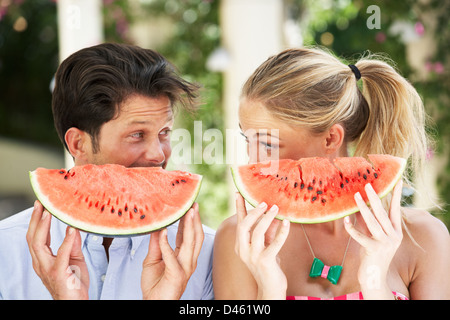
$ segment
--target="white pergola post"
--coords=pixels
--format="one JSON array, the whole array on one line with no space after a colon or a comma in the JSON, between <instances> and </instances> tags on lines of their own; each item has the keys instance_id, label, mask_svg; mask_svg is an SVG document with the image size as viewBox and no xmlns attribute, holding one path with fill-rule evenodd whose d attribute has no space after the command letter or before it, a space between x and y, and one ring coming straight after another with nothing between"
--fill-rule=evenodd
<instances>
[{"instance_id":1,"label":"white pergola post","mask_svg":"<svg viewBox=\"0 0 450 320\"><path fill-rule=\"evenodd\" d=\"M71 54L83 48L98 44L104 42L102 11L102 0L59 0L57 3L58 27L59 45L59 60L62 61ZM65 165L67 169L73 166L73 159L69 153L65 151Z\"/></svg>"},{"instance_id":2,"label":"white pergola post","mask_svg":"<svg viewBox=\"0 0 450 320\"><path fill-rule=\"evenodd\" d=\"M270 56L279 52L283 47L283 36L284 8L282 0L222 0L220 10L220 20L222 32L222 45L229 55L229 62L224 74L224 93L225 127L228 131L226 136L227 142L226 148L228 165L235 164L243 164L247 162L245 139L239 138L239 125L238 112L240 91L244 82L257 67ZM231 194L236 192L230 175L228 175ZM230 197L230 212L233 212L235 206L234 197Z\"/></svg>"}]
</instances>

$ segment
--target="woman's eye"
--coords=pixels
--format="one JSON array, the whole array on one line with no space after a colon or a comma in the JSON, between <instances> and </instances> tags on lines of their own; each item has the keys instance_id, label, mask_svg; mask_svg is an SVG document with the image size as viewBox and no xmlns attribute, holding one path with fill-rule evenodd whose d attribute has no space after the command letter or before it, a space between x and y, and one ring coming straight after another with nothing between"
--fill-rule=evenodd
<instances>
[{"instance_id":1,"label":"woman's eye","mask_svg":"<svg viewBox=\"0 0 450 320\"><path fill-rule=\"evenodd\" d=\"M261 141L260 140L260 144L261 144L267 149L271 149L273 147L272 144Z\"/></svg>"},{"instance_id":2,"label":"woman's eye","mask_svg":"<svg viewBox=\"0 0 450 320\"><path fill-rule=\"evenodd\" d=\"M249 141L249 140L246 135L243 135L245 134L241 131L240 133L243 138L245 139L246 143L250 142Z\"/></svg>"}]
</instances>

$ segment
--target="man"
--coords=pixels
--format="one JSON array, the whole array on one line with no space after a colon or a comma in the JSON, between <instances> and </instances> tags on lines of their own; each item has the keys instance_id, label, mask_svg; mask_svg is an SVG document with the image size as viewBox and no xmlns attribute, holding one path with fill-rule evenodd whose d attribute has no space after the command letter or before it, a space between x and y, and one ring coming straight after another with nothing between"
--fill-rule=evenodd
<instances>
[{"instance_id":1,"label":"man","mask_svg":"<svg viewBox=\"0 0 450 320\"><path fill-rule=\"evenodd\" d=\"M213 299L211 268L214 232L201 224L196 203L179 222L151 235L122 238L108 238L78 231L53 218L37 200L33 207L0 222L0 299L157 299ZM176 105L190 111L194 110L198 87L179 77L169 63L156 52L129 45L102 44L78 51L62 62L56 74L52 105L56 130L65 146L73 157L75 165L117 163L128 167L139 166L160 166L165 168L171 153L170 136Z\"/></svg>"}]
</instances>

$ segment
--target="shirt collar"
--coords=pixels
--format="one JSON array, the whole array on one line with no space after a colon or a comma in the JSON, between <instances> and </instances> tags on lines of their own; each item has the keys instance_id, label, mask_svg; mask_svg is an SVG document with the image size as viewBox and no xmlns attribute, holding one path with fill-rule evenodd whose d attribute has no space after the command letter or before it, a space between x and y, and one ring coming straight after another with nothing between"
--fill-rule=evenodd
<instances>
[{"instance_id":1,"label":"shirt collar","mask_svg":"<svg viewBox=\"0 0 450 320\"><path fill-rule=\"evenodd\" d=\"M130 239L131 243L131 258L134 258L134 255L144 239L148 239L149 242L149 235L139 235L141 236L125 237L121 237L117 238L117 240L126 238ZM86 243L90 237L98 236L99 237L104 237L101 235L97 235L89 233L82 231L80 231L81 238L82 242L82 246L86 246L88 244Z\"/></svg>"}]
</instances>

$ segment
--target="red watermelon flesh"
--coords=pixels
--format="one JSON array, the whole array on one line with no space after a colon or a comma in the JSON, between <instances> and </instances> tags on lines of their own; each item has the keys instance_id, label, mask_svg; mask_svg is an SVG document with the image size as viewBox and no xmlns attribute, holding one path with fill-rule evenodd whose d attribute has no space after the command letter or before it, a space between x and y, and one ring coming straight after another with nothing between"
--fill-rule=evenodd
<instances>
[{"instance_id":1,"label":"red watermelon flesh","mask_svg":"<svg viewBox=\"0 0 450 320\"><path fill-rule=\"evenodd\" d=\"M254 206L261 202L265 202L270 206L276 204L279 208L278 218L300 223L317 223L335 220L359 211L354 199L354 194L360 192L363 198L368 201L363 187L370 182L380 198L385 196L390 192L401 177L406 166L406 159L387 155L368 155L369 161L361 157L347 157L335 158L332 163L328 158L304 158L297 160L286 159L240 166L232 169L232 173L236 187L246 200Z\"/></svg>"},{"instance_id":2,"label":"red watermelon flesh","mask_svg":"<svg viewBox=\"0 0 450 320\"><path fill-rule=\"evenodd\" d=\"M182 171L167 171L158 167L127 168L117 164L97 165L76 166L68 171L61 169L49 169L39 168L29 173L34 192L41 203L54 216L73 227L93 233L104 235L136 235L150 232L164 227L174 222L183 216L189 209L195 200L200 188L202 176Z\"/></svg>"}]
</instances>

